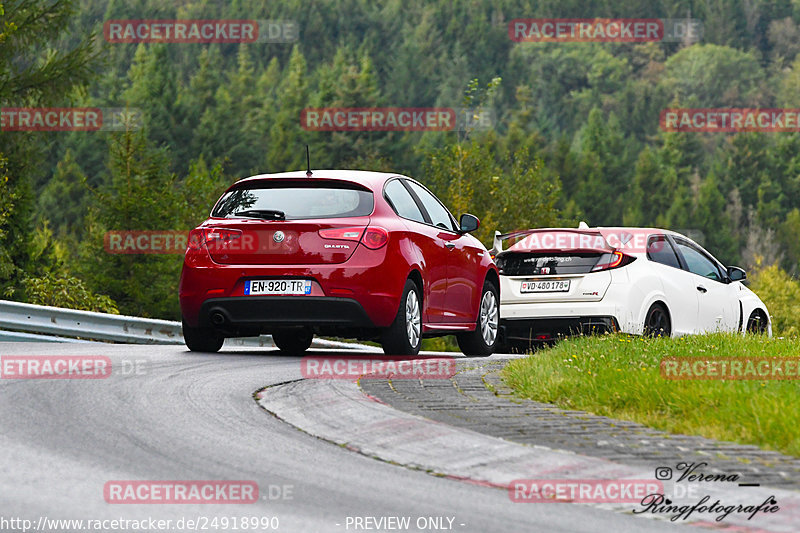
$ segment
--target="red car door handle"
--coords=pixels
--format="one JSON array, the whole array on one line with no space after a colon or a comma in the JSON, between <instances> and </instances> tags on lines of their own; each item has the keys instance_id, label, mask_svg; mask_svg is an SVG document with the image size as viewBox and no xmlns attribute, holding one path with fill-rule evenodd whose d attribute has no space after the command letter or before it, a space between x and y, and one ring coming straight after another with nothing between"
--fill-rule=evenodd
<instances>
[{"instance_id":1,"label":"red car door handle","mask_svg":"<svg viewBox=\"0 0 800 533\"><path fill-rule=\"evenodd\" d=\"M445 243L445 245L447 248L451 250L455 248L455 244L450 242Z\"/></svg>"}]
</instances>

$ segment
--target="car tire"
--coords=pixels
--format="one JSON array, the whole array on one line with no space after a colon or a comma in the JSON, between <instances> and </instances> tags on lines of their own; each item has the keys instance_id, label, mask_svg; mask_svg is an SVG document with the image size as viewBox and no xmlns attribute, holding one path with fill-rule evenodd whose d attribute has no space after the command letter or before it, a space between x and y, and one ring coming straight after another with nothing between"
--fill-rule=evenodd
<instances>
[{"instance_id":1,"label":"car tire","mask_svg":"<svg viewBox=\"0 0 800 533\"><path fill-rule=\"evenodd\" d=\"M276 331L272 333L272 338L274 343L280 351L290 355L299 355L305 352L311 346L314 336L313 330L308 327L302 327Z\"/></svg>"},{"instance_id":2,"label":"car tire","mask_svg":"<svg viewBox=\"0 0 800 533\"><path fill-rule=\"evenodd\" d=\"M767 321L765 315L759 310L755 310L750 316L747 323L747 327L746 332L752 334L765 334L767 330Z\"/></svg>"},{"instance_id":3,"label":"car tire","mask_svg":"<svg viewBox=\"0 0 800 533\"><path fill-rule=\"evenodd\" d=\"M420 293L420 289L414 281L407 279L405 285L398 311L392 324L382 332L381 342L384 353L388 355L416 355L420 352L422 325L422 309Z\"/></svg>"},{"instance_id":4,"label":"car tire","mask_svg":"<svg viewBox=\"0 0 800 533\"><path fill-rule=\"evenodd\" d=\"M484 284L481 294L478 316L475 331L457 334L457 341L460 349L465 355L483 357L490 356L498 344L499 322L499 292L493 283L487 280Z\"/></svg>"},{"instance_id":5,"label":"car tire","mask_svg":"<svg viewBox=\"0 0 800 533\"><path fill-rule=\"evenodd\" d=\"M182 323L182 331L185 343L191 351L214 353L219 351L224 341L224 337L220 335L211 328L198 328L188 326L184 320Z\"/></svg>"},{"instance_id":6,"label":"car tire","mask_svg":"<svg viewBox=\"0 0 800 533\"><path fill-rule=\"evenodd\" d=\"M644 325L644 335L650 337L671 337L671 321L668 313L665 307L661 303L656 303L651 306L646 315Z\"/></svg>"}]
</instances>

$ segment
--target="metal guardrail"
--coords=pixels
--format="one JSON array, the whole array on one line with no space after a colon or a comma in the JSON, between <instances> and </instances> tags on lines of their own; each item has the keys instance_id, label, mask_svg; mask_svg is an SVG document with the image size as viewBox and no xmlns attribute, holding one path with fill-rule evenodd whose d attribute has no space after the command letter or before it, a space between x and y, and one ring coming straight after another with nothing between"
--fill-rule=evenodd
<instances>
[{"instance_id":1,"label":"metal guardrail","mask_svg":"<svg viewBox=\"0 0 800 533\"><path fill-rule=\"evenodd\" d=\"M181 323L168 321L45 306L10 301L0 300L0 329L69 337L79 337L84 339L142 344L183 344Z\"/></svg>"},{"instance_id":2,"label":"metal guardrail","mask_svg":"<svg viewBox=\"0 0 800 533\"><path fill-rule=\"evenodd\" d=\"M0 300L0 341L15 342L78 342L88 340L138 344L162 344L183 345L183 340L181 322L135 317L37 305L12 301ZM314 339L313 346L319 348L355 350L379 353L380 349L371 346L320 339ZM270 335L255 337L229 339L225 342L230 346L275 347Z\"/></svg>"},{"instance_id":3,"label":"metal guardrail","mask_svg":"<svg viewBox=\"0 0 800 533\"><path fill-rule=\"evenodd\" d=\"M92 343L93 341L58 336L42 335L37 334L13 331L8 331L0 330L0 342L38 342L61 343Z\"/></svg>"}]
</instances>

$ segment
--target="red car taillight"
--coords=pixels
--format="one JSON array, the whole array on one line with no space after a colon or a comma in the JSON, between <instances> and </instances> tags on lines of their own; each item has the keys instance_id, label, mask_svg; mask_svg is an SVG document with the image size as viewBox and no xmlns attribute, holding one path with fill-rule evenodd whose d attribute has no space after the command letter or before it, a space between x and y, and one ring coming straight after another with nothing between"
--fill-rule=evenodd
<instances>
[{"instance_id":1,"label":"red car taillight","mask_svg":"<svg viewBox=\"0 0 800 533\"><path fill-rule=\"evenodd\" d=\"M380 227L368 227L360 241L369 249L376 250L387 244L389 237L387 230Z\"/></svg>"},{"instance_id":2,"label":"red car taillight","mask_svg":"<svg viewBox=\"0 0 800 533\"><path fill-rule=\"evenodd\" d=\"M322 230L318 232L321 237L327 239L346 240L359 241L364 231L364 227L348 227L344 228L334 228Z\"/></svg>"},{"instance_id":3,"label":"red car taillight","mask_svg":"<svg viewBox=\"0 0 800 533\"><path fill-rule=\"evenodd\" d=\"M218 248L227 243L242 237L242 231L237 229L197 228L190 232L187 245L187 252L196 252L205 249L211 250Z\"/></svg>"},{"instance_id":4,"label":"red car taillight","mask_svg":"<svg viewBox=\"0 0 800 533\"><path fill-rule=\"evenodd\" d=\"M330 239L360 241L367 248L375 250L380 248L386 244L389 238L388 231L383 228L375 226L366 228L362 227L332 228L318 231L320 236L326 239Z\"/></svg>"},{"instance_id":5,"label":"red car taillight","mask_svg":"<svg viewBox=\"0 0 800 533\"><path fill-rule=\"evenodd\" d=\"M618 251L603 254L599 259L596 265L590 270L593 272L612 269L628 265L634 261L635 257L630 256Z\"/></svg>"}]
</instances>

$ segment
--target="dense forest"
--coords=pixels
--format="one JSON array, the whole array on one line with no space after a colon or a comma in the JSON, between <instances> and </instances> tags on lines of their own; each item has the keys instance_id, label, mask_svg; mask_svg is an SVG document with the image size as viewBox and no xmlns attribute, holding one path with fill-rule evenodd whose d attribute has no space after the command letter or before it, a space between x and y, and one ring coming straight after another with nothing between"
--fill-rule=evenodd
<instances>
[{"instance_id":1,"label":"dense forest","mask_svg":"<svg viewBox=\"0 0 800 533\"><path fill-rule=\"evenodd\" d=\"M492 231L547 225L651 225L686 232L726 263L758 268L774 264L794 276L800 265L800 134L767 132L733 133L664 132L658 123L665 107L800 108L800 2L793 0L578 0L515 1L332 0L253 2L118 0L13 0L0 3L0 107L78 107L135 109L139 120L125 131L0 132L0 297L19 300L176 319L181 255L117 255L104 252L102 235L111 230L188 230L205 218L218 195L232 182L247 175L305 168L305 144L310 145L313 168L350 168L395 171L415 177L435 191L456 215L469 210L483 220L480 236L488 245ZM601 43L519 43L509 38L508 25L513 18L690 18L703 22L702 39L696 42ZM109 43L103 36L103 22L115 19L233 19L294 21L300 36L295 42L192 44ZM444 132L348 131L308 131L301 126L301 111L311 107L437 107L483 110L491 123Z\"/></svg>"}]
</instances>

